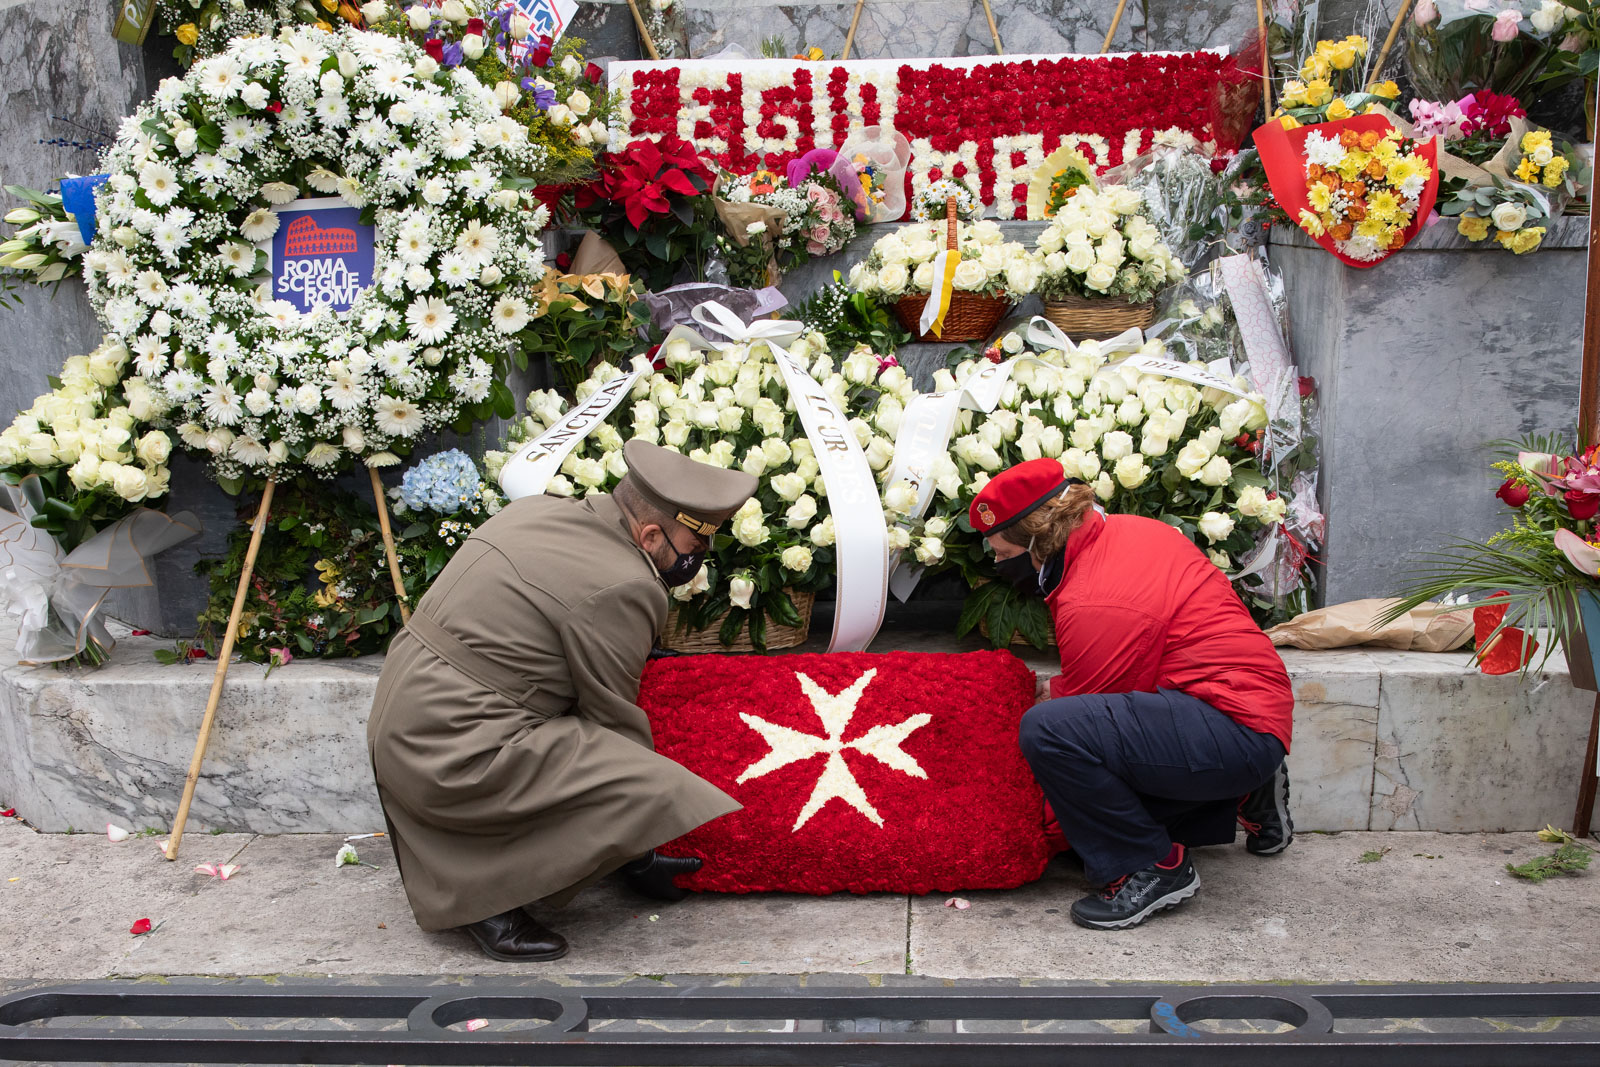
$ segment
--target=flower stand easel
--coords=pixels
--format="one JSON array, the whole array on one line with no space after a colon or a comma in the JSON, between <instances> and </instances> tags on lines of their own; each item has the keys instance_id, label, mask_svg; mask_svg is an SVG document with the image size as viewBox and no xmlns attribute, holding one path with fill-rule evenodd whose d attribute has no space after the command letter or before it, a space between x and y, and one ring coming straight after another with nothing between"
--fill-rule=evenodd
<instances>
[{"instance_id":1,"label":"flower stand easel","mask_svg":"<svg viewBox=\"0 0 1600 1067\"><path fill-rule=\"evenodd\" d=\"M170 836L162 848L163 855L169 862L177 859L198 779L215 721L229 667L243 609L277 485L276 479L267 478L251 527L251 534L225 633L219 650L212 684ZM403 624L409 622L410 613L381 479L376 468L368 466L390 573L398 599Z\"/></svg>"}]
</instances>

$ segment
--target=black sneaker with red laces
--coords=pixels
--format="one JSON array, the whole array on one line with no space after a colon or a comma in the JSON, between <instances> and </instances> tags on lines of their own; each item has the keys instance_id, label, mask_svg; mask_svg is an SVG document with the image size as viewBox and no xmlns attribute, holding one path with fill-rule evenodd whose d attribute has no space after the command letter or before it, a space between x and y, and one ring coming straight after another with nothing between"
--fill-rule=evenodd
<instances>
[{"instance_id":1,"label":"black sneaker with red laces","mask_svg":"<svg viewBox=\"0 0 1600 1067\"><path fill-rule=\"evenodd\" d=\"M1285 762L1278 767L1270 778L1248 794L1239 802L1237 822L1246 832L1246 849L1257 855L1273 855L1283 852L1293 840L1293 824L1289 809L1290 785Z\"/></svg>"},{"instance_id":2,"label":"black sneaker with red laces","mask_svg":"<svg viewBox=\"0 0 1600 1067\"><path fill-rule=\"evenodd\" d=\"M1121 929L1138 925L1157 912L1177 906L1194 895L1200 886L1200 879L1184 847L1177 865L1170 867L1152 865L1110 883L1100 893L1087 896L1074 903L1071 909L1071 918L1080 926L1099 929Z\"/></svg>"}]
</instances>

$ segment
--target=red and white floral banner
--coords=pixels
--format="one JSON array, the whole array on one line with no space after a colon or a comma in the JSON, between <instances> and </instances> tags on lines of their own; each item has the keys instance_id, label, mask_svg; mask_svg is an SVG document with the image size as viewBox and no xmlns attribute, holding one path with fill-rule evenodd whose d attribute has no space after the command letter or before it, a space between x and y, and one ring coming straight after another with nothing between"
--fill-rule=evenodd
<instances>
[{"instance_id":1,"label":"red and white floral banner","mask_svg":"<svg viewBox=\"0 0 1600 1067\"><path fill-rule=\"evenodd\" d=\"M1045 157L1065 142L1079 148L1102 172L1162 142L1211 151L1238 148L1213 128L1217 88L1229 80L1234 65L1224 49L1182 53L1142 53L1099 56L1047 55L908 60L856 60L818 63L788 60L702 60L612 63L610 87L622 90L621 120L629 137L675 134L691 141L721 167L738 174L773 168L815 147L838 148L852 132L878 125L892 126L912 143L912 161L908 173L912 195L946 175L964 179L1000 217L1025 217L1026 182Z\"/></svg>"}]
</instances>

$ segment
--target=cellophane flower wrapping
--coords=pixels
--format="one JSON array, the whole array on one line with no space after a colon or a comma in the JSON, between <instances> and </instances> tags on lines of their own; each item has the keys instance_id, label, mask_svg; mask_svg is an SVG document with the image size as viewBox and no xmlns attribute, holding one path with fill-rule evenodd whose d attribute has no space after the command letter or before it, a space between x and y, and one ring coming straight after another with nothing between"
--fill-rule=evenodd
<instances>
[{"instance_id":1,"label":"cellophane flower wrapping","mask_svg":"<svg viewBox=\"0 0 1600 1067\"><path fill-rule=\"evenodd\" d=\"M852 290L892 303L904 295L930 293L934 274L934 259L948 246L946 221L940 220L903 226L878 239L866 259L852 267L847 278ZM1021 243L1007 241L997 222L985 219L974 223L957 223L957 246L962 256L954 277L955 290L991 295L1023 296L1033 291L1041 268Z\"/></svg>"}]
</instances>

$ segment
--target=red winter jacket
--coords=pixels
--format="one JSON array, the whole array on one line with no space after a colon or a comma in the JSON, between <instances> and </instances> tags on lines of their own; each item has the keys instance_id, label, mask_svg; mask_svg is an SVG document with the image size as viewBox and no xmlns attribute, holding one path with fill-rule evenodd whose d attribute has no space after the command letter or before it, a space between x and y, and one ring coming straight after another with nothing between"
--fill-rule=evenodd
<instances>
[{"instance_id":1,"label":"red winter jacket","mask_svg":"<svg viewBox=\"0 0 1600 1067\"><path fill-rule=\"evenodd\" d=\"M1064 577L1047 599L1061 656L1061 674L1051 680L1051 697L1175 689L1205 701L1245 727L1277 737L1288 751L1294 700L1289 678L1277 651L1250 616L1224 574L1181 532L1161 521L1136 516L1103 516L1092 510L1066 541Z\"/></svg>"}]
</instances>

